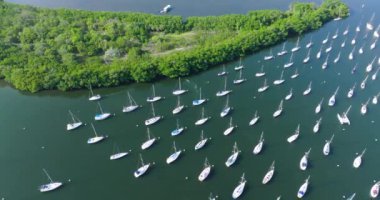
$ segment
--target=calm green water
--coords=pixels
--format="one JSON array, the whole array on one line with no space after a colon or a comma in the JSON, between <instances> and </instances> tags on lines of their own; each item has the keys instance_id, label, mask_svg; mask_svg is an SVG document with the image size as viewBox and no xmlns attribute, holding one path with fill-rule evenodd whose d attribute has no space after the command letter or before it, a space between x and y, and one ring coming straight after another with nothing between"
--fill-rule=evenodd
<instances>
[{"instance_id":1,"label":"calm green water","mask_svg":"<svg viewBox=\"0 0 380 200\"><path fill-rule=\"evenodd\" d=\"M151 133L161 138L151 149L143 151L139 147L146 138L146 128L143 121L151 116L150 106L144 100L151 95L151 84L137 84L109 89L95 90L104 97L101 101L103 109L117 115L105 121L94 122L93 118L97 110L96 103L87 101L89 91L78 91L66 93L53 91L34 94L22 93L3 83L0 89L1 122L0 129L0 197L19 200L70 199L165 199L182 200L207 199L210 192L219 195L219 199L229 199L243 172L247 173L247 187L241 199L274 199L281 194L284 199L295 199L297 191L306 178L311 175L310 184L306 199L339 199L356 192L356 199L367 199L374 180L379 180L378 167L380 163L377 158L380 148L379 137L379 106L369 104L367 116L360 115L360 105L380 91L378 80L369 80L365 90L357 90L353 99L346 99L347 91L356 81L359 85L366 75L365 68L375 55L379 55L379 46L372 51L368 48L372 42L372 31L365 39L366 31L364 25L380 2L373 0L365 1L364 10L360 9L362 1L349 0L352 14L348 19L330 23L320 30L303 36L300 42L302 49L294 55L294 66L284 71L285 84L276 87L271 83L280 76L283 64L288 62L290 54L267 61L262 60L270 51L266 50L242 59L245 66L243 76L249 80L238 86L231 84L238 74L232 69L238 62L226 64L228 72L228 88L233 90L230 96L230 105L234 107L232 114L233 120L239 127L229 136L224 136L223 131L228 127L229 117L220 119L219 114L226 101L225 97L216 98L215 93L223 87L223 78L215 76L222 68L216 67L204 73L184 78L182 86L190 91L180 98L189 107L176 117L170 113L176 104L176 98L171 93L177 86L177 80L163 80L156 83L156 93L167 98L155 104L156 114L165 116L163 120L151 127ZM264 2L238 2L232 10L228 1L202 1L209 5L215 5L216 9L209 9L195 3L188 7L189 1L175 1L173 13L186 15L190 13L205 14L207 9L213 14L236 12L245 12L249 9L278 7L285 8L289 1L272 1ZM340 31L338 39L334 40L328 68L322 71L321 66L326 57L325 52L318 61L315 56L328 32L332 36L338 27ZM197 127L193 124L200 116L202 107L191 107L191 101L198 97L198 87L209 100L204 106L206 115L213 117L205 125ZM54 192L42 194L36 188L47 181L42 169L46 167L53 179L64 182L64 187ZM89 9L102 9L99 2L80 1L77 6L66 0L67 5L49 1L30 1L36 5L75 7ZM132 176L137 167L139 152L143 155L144 161L156 163L146 175L138 179ZM65 131L69 109L88 125L71 132ZM130 92L137 102L143 106L140 110L126 114L120 111L126 100L126 91ZM197 179L206 156L214 166L211 176L201 184ZM120 4L135 5L132 10L153 10L144 7L144 1L115 2L107 3L106 10L118 10ZM235 140L242 152L236 164L230 168L225 167L224 163L230 154ZM110 136L104 142L94 145L86 144L87 138L94 136L89 123L94 123L98 133ZM253 77L263 63L270 88L266 92L258 94L256 89L262 85L264 78ZM113 161L108 160L116 142L122 151L132 149L131 154L121 160ZM336 114L344 111L349 105L353 105L350 112L351 126L341 126L336 119ZM187 149L177 161L168 166L165 161L172 152L173 140L179 149ZM272 160L276 160L276 174L268 185L260 184ZM353 46L349 44L361 19L362 25L358 35L354 62L347 58ZM273 119L272 114L292 87L293 99L284 102L284 111L279 118ZM310 166L305 172L298 169L300 158L311 147ZM201 129L211 140L204 149L194 152L194 146L199 140ZM323 143L335 133L331 156L325 157L322 153ZM312 35L315 44L311 51L311 61L307 64L301 63L307 53L304 47ZM172 138L169 133L175 128L176 118L188 129L181 135ZM265 145L260 155L253 155L252 151L258 140L264 130ZM361 151L367 148L361 168L353 169L352 163L357 153ZM285 141L294 131L299 122L301 126L301 135L295 143L290 144ZM327 107L327 101L339 85L340 89L335 107ZM247 126L256 109L261 117L259 123L252 127ZM343 40L342 32L349 23L350 28L345 49L339 47ZM312 131L315 121L323 116L320 132L315 135ZM313 110L323 96L325 100L321 114L316 115ZM312 80L314 89L308 97L301 94ZM297 67L300 75L297 79L289 79ZM296 38L292 38L286 46L289 51L294 45ZM336 65L332 62L341 50L341 59ZM349 73L356 62L359 66L355 74ZM272 49L275 54L281 50L282 43ZM364 54L360 55L356 51L364 44ZM379 24L379 18L375 16L374 25ZM163 5L168 2L153 3Z\"/></svg>"}]
</instances>

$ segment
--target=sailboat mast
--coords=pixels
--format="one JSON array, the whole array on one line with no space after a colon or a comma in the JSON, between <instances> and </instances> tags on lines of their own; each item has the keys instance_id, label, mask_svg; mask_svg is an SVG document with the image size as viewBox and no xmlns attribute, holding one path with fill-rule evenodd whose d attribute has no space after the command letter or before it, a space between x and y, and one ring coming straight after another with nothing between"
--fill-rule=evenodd
<instances>
[{"instance_id":1,"label":"sailboat mast","mask_svg":"<svg viewBox=\"0 0 380 200\"><path fill-rule=\"evenodd\" d=\"M101 106L99 102L98 101L98 105L101 112L103 115L103 111Z\"/></svg>"},{"instance_id":2,"label":"sailboat mast","mask_svg":"<svg viewBox=\"0 0 380 200\"><path fill-rule=\"evenodd\" d=\"M50 181L52 184L53 182L53 181L46 170L46 169L43 168L43 170L46 175Z\"/></svg>"},{"instance_id":3,"label":"sailboat mast","mask_svg":"<svg viewBox=\"0 0 380 200\"><path fill-rule=\"evenodd\" d=\"M92 128L96 137L98 136L96 131L92 123L91 124Z\"/></svg>"},{"instance_id":4,"label":"sailboat mast","mask_svg":"<svg viewBox=\"0 0 380 200\"><path fill-rule=\"evenodd\" d=\"M155 117L155 112L154 107L152 102L151 104L153 117Z\"/></svg>"}]
</instances>

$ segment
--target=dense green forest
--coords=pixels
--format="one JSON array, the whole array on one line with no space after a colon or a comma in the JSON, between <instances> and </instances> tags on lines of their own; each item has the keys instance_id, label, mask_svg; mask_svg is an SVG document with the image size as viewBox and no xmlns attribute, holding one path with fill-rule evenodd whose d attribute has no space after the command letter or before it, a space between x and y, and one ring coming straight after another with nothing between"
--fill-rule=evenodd
<instances>
[{"instance_id":1,"label":"dense green forest","mask_svg":"<svg viewBox=\"0 0 380 200\"><path fill-rule=\"evenodd\" d=\"M49 89L69 90L91 86L96 87L108 87L133 82L145 82L164 77L173 77L184 76L204 70L221 63L233 60L284 40L289 37L320 28L325 23L339 16L344 17L349 16L349 8L339 0L325 0L319 7L312 3L293 3L288 11L272 10L251 11L245 15L233 14L220 16L190 17L186 19L179 16L156 15L139 13L111 12L98 12L64 9L50 9L12 4L0 0L0 78L4 79L19 89L33 92Z\"/></svg>"}]
</instances>

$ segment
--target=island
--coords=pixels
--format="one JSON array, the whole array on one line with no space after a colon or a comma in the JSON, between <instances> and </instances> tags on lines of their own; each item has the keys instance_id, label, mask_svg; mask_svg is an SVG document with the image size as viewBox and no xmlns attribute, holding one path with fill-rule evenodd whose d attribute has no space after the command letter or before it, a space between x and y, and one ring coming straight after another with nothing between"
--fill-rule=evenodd
<instances>
[{"instance_id":1,"label":"island","mask_svg":"<svg viewBox=\"0 0 380 200\"><path fill-rule=\"evenodd\" d=\"M337 18L343 18L349 15L349 7L340 0L325 0L320 6L313 3L292 3L287 11L275 10L263 10L251 11L246 14L232 14L217 16L187 17L124 12L89 11L69 9L53 9L14 4L0 0L0 77L18 89L33 92L44 90L56 89L64 91L90 87L107 87L136 82L148 82L167 77L172 78L194 74L208 69L219 64L235 60L241 57L282 42L286 39L320 28L327 22Z\"/></svg>"}]
</instances>

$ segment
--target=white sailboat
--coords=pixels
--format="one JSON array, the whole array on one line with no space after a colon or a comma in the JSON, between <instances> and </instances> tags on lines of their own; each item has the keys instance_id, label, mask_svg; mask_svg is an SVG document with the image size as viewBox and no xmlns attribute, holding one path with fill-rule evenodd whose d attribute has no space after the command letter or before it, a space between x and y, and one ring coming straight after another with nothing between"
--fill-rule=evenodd
<instances>
[{"instance_id":1,"label":"white sailboat","mask_svg":"<svg viewBox=\"0 0 380 200\"><path fill-rule=\"evenodd\" d=\"M349 31L350 25L347 25L347 26L344 32L343 31L343 35L347 35Z\"/></svg>"},{"instance_id":2,"label":"white sailboat","mask_svg":"<svg viewBox=\"0 0 380 200\"><path fill-rule=\"evenodd\" d=\"M344 48L345 47L347 38L345 38L343 42L341 44L341 48Z\"/></svg>"},{"instance_id":3,"label":"white sailboat","mask_svg":"<svg viewBox=\"0 0 380 200\"><path fill-rule=\"evenodd\" d=\"M179 94L177 97L177 102L176 107L172 110L172 114L177 114L181 112L185 107L184 105L181 105L180 98Z\"/></svg>"},{"instance_id":4,"label":"white sailboat","mask_svg":"<svg viewBox=\"0 0 380 200\"><path fill-rule=\"evenodd\" d=\"M316 133L319 131L320 125L322 121L322 117L320 117L316 122L316 123L313 128L313 132Z\"/></svg>"},{"instance_id":5,"label":"white sailboat","mask_svg":"<svg viewBox=\"0 0 380 200\"><path fill-rule=\"evenodd\" d=\"M355 73L358 66L358 63L356 63L353 67L351 71L351 74L354 74Z\"/></svg>"},{"instance_id":6,"label":"white sailboat","mask_svg":"<svg viewBox=\"0 0 380 200\"><path fill-rule=\"evenodd\" d=\"M375 13L373 13L370 19L366 24L366 28L371 31L374 29L374 26L372 25L374 17L375 17Z\"/></svg>"},{"instance_id":7,"label":"white sailboat","mask_svg":"<svg viewBox=\"0 0 380 200\"><path fill-rule=\"evenodd\" d=\"M94 134L95 136L90 138L87 140L87 144L94 144L99 142L103 140L104 138L105 140L105 136L101 135L98 135L92 123L91 122L91 126L94 132Z\"/></svg>"},{"instance_id":8,"label":"white sailboat","mask_svg":"<svg viewBox=\"0 0 380 200\"><path fill-rule=\"evenodd\" d=\"M147 149L152 146L155 142L155 141L159 139L160 138L153 137L155 136L151 137L150 129L148 127L147 129L147 140L141 145L141 149L143 150Z\"/></svg>"},{"instance_id":9,"label":"white sailboat","mask_svg":"<svg viewBox=\"0 0 380 200\"><path fill-rule=\"evenodd\" d=\"M233 148L232 154L230 155L225 163L226 166L229 167L235 163L237 159L240 152L238 148L237 144L235 141Z\"/></svg>"},{"instance_id":10,"label":"white sailboat","mask_svg":"<svg viewBox=\"0 0 380 200\"><path fill-rule=\"evenodd\" d=\"M375 72L371 77L372 80L376 80L378 73L380 69L380 68L379 66Z\"/></svg>"},{"instance_id":11,"label":"white sailboat","mask_svg":"<svg viewBox=\"0 0 380 200\"><path fill-rule=\"evenodd\" d=\"M294 72L291 76L291 79L294 79L298 77L299 75L297 67Z\"/></svg>"},{"instance_id":12,"label":"white sailboat","mask_svg":"<svg viewBox=\"0 0 380 200\"><path fill-rule=\"evenodd\" d=\"M356 195L356 193L353 193L352 195L347 198L347 200L354 200L354 199Z\"/></svg>"},{"instance_id":13,"label":"white sailboat","mask_svg":"<svg viewBox=\"0 0 380 200\"><path fill-rule=\"evenodd\" d=\"M39 187L39 191L42 192L46 192L51 191L57 189L63 185L63 183L62 182L54 181L52 179L48 173L44 168L43 170L45 174L48 178L50 182L46 184L44 184Z\"/></svg>"},{"instance_id":14,"label":"white sailboat","mask_svg":"<svg viewBox=\"0 0 380 200\"><path fill-rule=\"evenodd\" d=\"M66 127L66 128L68 131L73 130L81 126L82 125L84 124L69 110L69 113L71 118L71 122L68 123Z\"/></svg>"},{"instance_id":15,"label":"white sailboat","mask_svg":"<svg viewBox=\"0 0 380 200\"><path fill-rule=\"evenodd\" d=\"M363 105L362 103L361 110L360 111L362 115L365 115L366 114L368 109L367 108L368 105L370 101L370 97Z\"/></svg>"},{"instance_id":16,"label":"white sailboat","mask_svg":"<svg viewBox=\"0 0 380 200\"><path fill-rule=\"evenodd\" d=\"M282 84L285 80L283 79L283 75L284 71L282 71L281 74L280 78L274 81L273 83L274 85L278 85Z\"/></svg>"},{"instance_id":17,"label":"white sailboat","mask_svg":"<svg viewBox=\"0 0 380 200\"><path fill-rule=\"evenodd\" d=\"M325 61L323 62L325 63L323 63L321 68L324 69L326 69L328 65L329 53L326 57Z\"/></svg>"},{"instance_id":18,"label":"white sailboat","mask_svg":"<svg viewBox=\"0 0 380 200\"><path fill-rule=\"evenodd\" d=\"M122 112L131 112L135 110L140 107L142 106L137 105L136 101L133 99L129 92L127 92L128 97L129 101L129 105L125 106L123 106Z\"/></svg>"},{"instance_id":19,"label":"white sailboat","mask_svg":"<svg viewBox=\"0 0 380 200\"><path fill-rule=\"evenodd\" d=\"M331 144L333 140L334 136L334 133L331 138L329 139L331 140L326 140L326 142L323 148L323 154L326 156L330 154L331 148Z\"/></svg>"},{"instance_id":20,"label":"white sailboat","mask_svg":"<svg viewBox=\"0 0 380 200\"><path fill-rule=\"evenodd\" d=\"M376 55L371 62L367 65L366 70L367 73L371 72L373 68L373 64L375 61L377 57Z\"/></svg>"},{"instance_id":21,"label":"white sailboat","mask_svg":"<svg viewBox=\"0 0 380 200\"><path fill-rule=\"evenodd\" d=\"M234 70L237 70L235 71L240 70L244 68L244 65L242 65L242 58L240 58L239 63L239 65L234 67Z\"/></svg>"},{"instance_id":22,"label":"white sailboat","mask_svg":"<svg viewBox=\"0 0 380 200\"><path fill-rule=\"evenodd\" d=\"M287 138L287 141L290 143L294 142L299 136L300 132L300 125L299 123L295 131L291 136Z\"/></svg>"},{"instance_id":23,"label":"white sailboat","mask_svg":"<svg viewBox=\"0 0 380 200\"><path fill-rule=\"evenodd\" d=\"M362 88L360 89L365 89L367 80L368 80L368 74L363 81L362 80L360 87Z\"/></svg>"},{"instance_id":24,"label":"white sailboat","mask_svg":"<svg viewBox=\"0 0 380 200\"><path fill-rule=\"evenodd\" d=\"M96 113L94 119L97 121L104 120L110 117L111 115L112 114L107 112L105 113L104 113L102 108L99 102L97 102L98 104L99 109L101 113L97 114Z\"/></svg>"},{"instance_id":25,"label":"white sailboat","mask_svg":"<svg viewBox=\"0 0 380 200\"><path fill-rule=\"evenodd\" d=\"M232 123L232 118L231 116L228 128L222 133L225 135L229 135L234 129L235 128L238 126L234 126Z\"/></svg>"},{"instance_id":26,"label":"white sailboat","mask_svg":"<svg viewBox=\"0 0 380 200\"><path fill-rule=\"evenodd\" d=\"M266 73L264 71L264 65L262 65L261 68L261 70L255 74L256 77L260 77L265 76Z\"/></svg>"},{"instance_id":27,"label":"white sailboat","mask_svg":"<svg viewBox=\"0 0 380 200\"><path fill-rule=\"evenodd\" d=\"M313 38L311 35L310 40L306 45L306 46L304 47L309 48L313 45L312 38Z\"/></svg>"},{"instance_id":28,"label":"white sailboat","mask_svg":"<svg viewBox=\"0 0 380 200\"><path fill-rule=\"evenodd\" d=\"M360 32L361 28L360 29L361 23L361 19L358 25L357 25L355 29L356 33Z\"/></svg>"},{"instance_id":29,"label":"white sailboat","mask_svg":"<svg viewBox=\"0 0 380 200\"><path fill-rule=\"evenodd\" d=\"M353 54L355 50L356 46L354 46L352 50L349 54L348 58L350 59L348 60L353 60L354 58Z\"/></svg>"},{"instance_id":30,"label":"white sailboat","mask_svg":"<svg viewBox=\"0 0 380 200\"><path fill-rule=\"evenodd\" d=\"M333 62L336 63L338 63L340 59L341 52L339 52L337 56L334 60Z\"/></svg>"},{"instance_id":31,"label":"white sailboat","mask_svg":"<svg viewBox=\"0 0 380 200\"><path fill-rule=\"evenodd\" d=\"M262 132L258 143L254 148L253 150L253 154L257 155L258 154L260 153L263 147L264 143L264 138L263 136L264 132Z\"/></svg>"},{"instance_id":32,"label":"white sailboat","mask_svg":"<svg viewBox=\"0 0 380 200\"><path fill-rule=\"evenodd\" d=\"M301 170L305 171L307 169L308 163L308 159L311 149L311 147L303 156L300 161L300 165L299 166Z\"/></svg>"},{"instance_id":33,"label":"white sailboat","mask_svg":"<svg viewBox=\"0 0 380 200\"><path fill-rule=\"evenodd\" d=\"M218 72L217 76L224 76L228 74L228 73L225 68L225 65L223 65L223 70L220 72Z\"/></svg>"},{"instance_id":34,"label":"white sailboat","mask_svg":"<svg viewBox=\"0 0 380 200\"><path fill-rule=\"evenodd\" d=\"M330 98L328 102L329 107L330 106L334 106L336 102L336 96L338 92L340 87L338 86L334 93Z\"/></svg>"},{"instance_id":35,"label":"white sailboat","mask_svg":"<svg viewBox=\"0 0 380 200\"><path fill-rule=\"evenodd\" d=\"M352 98L353 97L356 86L356 81L354 84L349 90L347 94L348 99L349 98Z\"/></svg>"},{"instance_id":36,"label":"white sailboat","mask_svg":"<svg viewBox=\"0 0 380 200\"><path fill-rule=\"evenodd\" d=\"M260 118L260 117L257 112L257 111L256 109L254 117L250 120L249 125L251 126L257 123Z\"/></svg>"},{"instance_id":37,"label":"white sailboat","mask_svg":"<svg viewBox=\"0 0 380 200\"><path fill-rule=\"evenodd\" d=\"M137 178L138 178L146 173L149 168L151 164L152 163L149 163L145 164L143 160L141 153L139 156L140 156L139 165L140 166L134 173L134 177Z\"/></svg>"},{"instance_id":38,"label":"white sailboat","mask_svg":"<svg viewBox=\"0 0 380 200\"><path fill-rule=\"evenodd\" d=\"M322 50L324 46L325 45L321 45L320 49L319 50L316 55L316 57L318 60L321 56Z\"/></svg>"},{"instance_id":39,"label":"white sailboat","mask_svg":"<svg viewBox=\"0 0 380 200\"><path fill-rule=\"evenodd\" d=\"M379 38L380 34L379 36L380 25L380 23L375 30L373 34L374 37Z\"/></svg>"},{"instance_id":40,"label":"white sailboat","mask_svg":"<svg viewBox=\"0 0 380 200\"><path fill-rule=\"evenodd\" d=\"M233 108L229 106L229 94L226 99L226 103L223 109L220 114L220 117L224 117L228 115L232 109Z\"/></svg>"},{"instance_id":41,"label":"white sailboat","mask_svg":"<svg viewBox=\"0 0 380 200\"><path fill-rule=\"evenodd\" d=\"M225 77L224 89L220 91L219 90L216 94L216 96L221 97L219 96L224 96L230 93L231 92L233 92L231 90L227 90L227 77Z\"/></svg>"},{"instance_id":42,"label":"white sailboat","mask_svg":"<svg viewBox=\"0 0 380 200\"><path fill-rule=\"evenodd\" d=\"M380 96L380 92L372 98L372 104L376 105L378 103L378 99Z\"/></svg>"},{"instance_id":43,"label":"white sailboat","mask_svg":"<svg viewBox=\"0 0 380 200\"><path fill-rule=\"evenodd\" d=\"M366 151L366 149L364 149L361 154L356 157L353 162L353 166L354 168L358 168L360 167L362 162L362 158Z\"/></svg>"},{"instance_id":44,"label":"white sailboat","mask_svg":"<svg viewBox=\"0 0 380 200\"><path fill-rule=\"evenodd\" d=\"M364 42L360 48L359 48L358 52L359 54L363 54L364 52L364 47L366 43Z\"/></svg>"},{"instance_id":45,"label":"white sailboat","mask_svg":"<svg viewBox=\"0 0 380 200\"><path fill-rule=\"evenodd\" d=\"M338 37L339 29L338 27L335 33L332 37L332 39L336 39Z\"/></svg>"},{"instance_id":46,"label":"white sailboat","mask_svg":"<svg viewBox=\"0 0 380 200\"><path fill-rule=\"evenodd\" d=\"M180 77L178 78L179 84L179 88L173 91L172 94L175 95L180 95L185 93L189 90L182 89L181 84L181 78Z\"/></svg>"},{"instance_id":47,"label":"white sailboat","mask_svg":"<svg viewBox=\"0 0 380 200\"><path fill-rule=\"evenodd\" d=\"M195 125L202 125L208 121L211 117L205 117L204 114L204 107L202 107L202 109L201 118L195 122Z\"/></svg>"},{"instance_id":48,"label":"white sailboat","mask_svg":"<svg viewBox=\"0 0 380 200\"><path fill-rule=\"evenodd\" d=\"M320 112L322 108L322 104L324 100L324 98L322 98L320 102L318 104L315 109L315 113L317 114L320 113Z\"/></svg>"},{"instance_id":49,"label":"white sailboat","mask_svg":"<svg viewBox=\"0 0 380 200\"><path fill-rule=\"evenodd\" d=\"M304 96L308 95L309 94L310 94L312 87L312 82L311 80L307 88L303 93Z\"/></svg>"},{"instance_id":50,"label":"white sailboat","mask_svg":"<svg viewBox=\"0 0 380 200\"><path fill-rule=\"evenodd\" d=\"M114 148L115 149L113 154L111 155L110 156L110 160L116 160L121 158L129 154L128 153L127 151L123 152L120 152L119 148L115 143Z\"/></svg>"},{"instance_id":51,"label":"white sailboat","mask_svg":"<svg viewBox=\"0 0 380 200\"><path fill-rule=\"evenodd\" d=\"M350 125L350 121L348 117L348 114L351 108L351 104L348 109L344 112L341 114L339 114L338 112L337 117L340 123L340 124L344 125L342 124L346 124Z\"/></svg>"},{"instance_id":52,"label":"white sailboat","mask_svg":"<svg viewBox=\"0 0 380 200\"><path fill-rule=\"evenodd\" d=\"M166 159L166 163L169 164L173 163L176 159L177 160L182 152L182 150L177 150L175 143L175 141L173 141L173 148L174 152Z\"/></svg>"},{"instance_id":53,"label":"white sailboat","mask_svg":"<svg viewBox=\"0 0 380 200\"><path fill-rule=\"evenodd\" d=\"M376 40L370 45L370 49L373 50L376 46L376 45L378 38L376 38Z\"/></svg>"},{"instance_id":54,"label":"white sailboat","mask_svg":"<svg viewBox=\"0 0 380 200\"><path fill-rule=\"evenodd\" d=\"M273 117L275 118L281 115L282 114L283 106L283 101L282 99L279 105L277 110L273 113Z\"/></svg>"},{"instance_id":55,"label":"white sailboat","mask_svg":"<svg viewBox=\"0 0 380 200\"><path fill-rule=\"evenodd\" d=\"M305 64L309 62L310 58L310 53L311 49L309 49L306 57L304 58L303 63Z\"/></svg>"},{"instance_id":56,"label":"white sailboat","mask_svg":"<svg viewBox=\"0 0 380 200\"><path fill-rule=\"evenodd\" d=\"M291 50L291 52L295 52L299 50L300 48L299 44L300 38L301 37L298 37L295 47L294 46Z\"/></svg>"},{"instance_id":57,"label":"white sailboat","mask_svg":"<svg viewBox=\"0 0 380 200\"><path fill-rule=\"evenodd\" d=\"M308 177L303 184L302 184L297 193L297 197L299 198L303 198L307 191L309 183L310 176L308 176Z\"/></svg>"},{"instance_id":58,"label":"white sailboat","mask_svg":"<svg viewBox=\"0 0 380 200\"><path fill-rule=\"evenodd\" d=\"M155 102L160 100L164 98L160 96L156 96L155 87L154 83L152 86L152 96L147 98L147 102Z\"/></svg>"},{"instance_id":59,"label":"white sailboat","mask_svg":"<svg viewBox=\"0 0 380 200\"><path fill-rule=\"evenodd\" d=\"M271 48L270 51L269 55L265 56L264 59L265 60L270 60L274 58L274 56Z\"/></svg>"},{"instance_id":60,"label":"white sailboat","mask_svg":"<svg viewBox=\"0 0 380 200\"><path fill-rule=\"evenodd\" d=\"M355 45L356 43L356 39L358 34L356 33L352 40L351 41L351 45Z\"/></svg>"},{"instance_id":61,"label":"white sailboat","mask_svg":"<svg viewBox=\"0 0 380 200\"><path fill-rule=\"evenodd\" d=\"M281 56L286 54L287 52L286 48L285 50L286 42L284 42L283 46L281 51L276 54L279 56Z\"/></svg>"},{"instance_id":62,"label":"white sailboat","mask_svg":"<svg viewBox=\"0 0 380 200\"><path fill-rule=\"evenodd\" d=\"M294 64L293 59L293 53L292 51L290 58L289 57L289 62L284 64L284 68L288 68L292 66Z\"/></svg>"},{"instance_id":63,"label":"white sailboat","mask_svg":"<svg viewBox=\"0 0 380 200\"><path fill-rule=\"evenodd\" d=\"M146 126L148 126L156 123L163 117L161 116L156 116L153 103L152 101L151 105L152 111L152 117L146 120L144 121L146 122L144 122Z\"/></svg>"},{"instance_id":64,"label":"white sailboat","mask_svg":"<svg viewBox=\"0 0 380 200\"><path fill-rule=\"evenodd\" d=\"M267 184L272 178L274 174L275 170L275 161L273 161L267 172L264 177L262 181L262 184Z\"/></svg>"},{"instance_id":65,"label":"white sailboat","mask_svg":"<svg viewBox=\"0 0 380 200\"><path fill-rule=\"evenodd\" d=\"M200 105L207 101L207 99L203 98L202 97L202 90L201 89L203 88L199 88L199 99L198 99L192 101L192 105L196 106L199 105Z\"/></svg>"},{"instance_id":66,"label":"white sailboat","mask_svg":"<svg viewBox=\"0 0 380 200\"><path fill-rule=\"evenodd\" d=\"M201 133L200 139L197 143L194 148L196 150L198 150L204 147L207 142L209 138L206 137L205 139L203 129Z\"/></svg>"},{"instance_id":67,"label":"white sailboat","mask_svg":"<svg viewBox=\"0 0 380 200\"><path fill-rule=\"evenodd\" d=\"M371 187L370 194L371 198L377 198L379 193L380 185L380 181L378 182L377 182Z\"/></svg>"},{"instance_id":68,"label":"white sailboat","mask_svg":"<svg viewBox=\"0 0 380 200\"><path fill-rule=\"evenodd\" d=\"M198 177L198 180L202 182L208 177L211 171L211 169L212 167L208 161L207 157L206 156L202 171L201 172Z\"/></svg>"},{"instance_id":69,"label":"white sailboat","mask_svg":"<svg viewBox=\"0 0 380 200\"><path fill-rule=\"evenodd\" d=\"M330 33L329 31L326 37L322 42L322 44L326 44L329 40Z\"/></svg>"},{"instance_id":70,"label":"white sailboat","mask_svg":"<svg viewBox=\"0 0 380 200\"><path fill-rule=\"evenodd\" d=\"M289 92L285 97L285 100L290 100L292 98L293 94L293 89L291 88Z\"/></svg>"},{"instance_id":71,"label":"white sailboat","mask_svg":"<svg viewBox=\"0 0 380 200\"><path fill-rule=\"evenodd\" d=\"M242 68L240 71L239 69L239 75L237 79L233 80L233 84L240 84L246 81L248 79L242 78L242 74L243 70Z\"/></svg>"},{"instance_id":72,"label":"white sailboat","mask_svg":"<svg viewBox=\"0 0 380 200\"><path fill-rule=\"evenodd\" d=\"M266 91L269 87L269 85L267 85L267 79L265 79L262 87L258 88L258 92L262 92Z\"/></svg>"},{"instance_id":73,"label":"white sailboat","mask_svg":"<svg viewBox=\"0 0 380 200\"><path fill-rule=\"evenodd\" d=\"M91 85L89 85L90 93L89 97L89 101L95 101L101 99L101 95L99 94L94 94L92 89Z\"/></svg>"},{"instance_id":74,"label":"white sailboat","mask_svg":"<svg viewBox=\"0 0 380 200\"><path fill-rule=\"evenodd\" d=\"M241 196L241 195L244 191L245 186L247 181L246 181L244 176L245 176L244 172L239 183L237 187L236 186L232 194L233 199L236 199Z\"/></svg>"},{"instance_id":75,"label":"white sailboat","mask_svg":"<svg viewBox=\"0 0 380 200\"><path fill-rule=\"evenodd\" d=\"M333 45L333 41L331 41L330 44L330 46L326 48L325 53L329 53L332 49Z\"/></svg>"},{"instance_id":76,"label":"white sailboat","mask_svg":"<svg viewBox=\"0 0 380 200\"><path fill-rule=\"evenodd\" d=\"M180 127L178 118L176 121L176 130L175 128L172 132L171 130L171 136L176 136L182 133L185 129L185 127Z\"/></svg>"}]
</instances>

